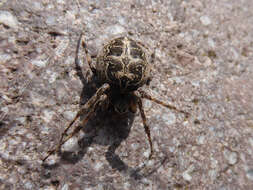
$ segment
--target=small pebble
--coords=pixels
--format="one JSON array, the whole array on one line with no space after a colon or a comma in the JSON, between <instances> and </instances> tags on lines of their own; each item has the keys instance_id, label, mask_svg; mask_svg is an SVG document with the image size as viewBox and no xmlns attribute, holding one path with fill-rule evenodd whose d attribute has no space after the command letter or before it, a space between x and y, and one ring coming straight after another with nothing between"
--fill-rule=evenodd
<instances>
[{"instance_id":1,"label":"small pebble","mask_svg":"<svg viewBox=\"0 0 253 190\"><path fill-rule=\"evenodd\" d=\"M63 114L64 118L68 119L69 121L73 120L75 116L77 113L78 112L72 111L65 111Z\"/></svg>"},{"instance_id":2,"label":"small pebble","mask_svg":"<svg viewBox=\"0 0 253 190\"><path fill-rule=\"evenodd\" d=\"M78 142L78 138L77 137L73 137L71 138L65 143L64 143L62 147L64 151L66 151L73 152L79 148Z\"/></svg>"},{"instance_id":3,"label":"small pebble","mask_svg":"<svg viewBox=\"0 0 253 190\"><path fill-rule=\"evenodd\" d=\"M69 185L68 184L64 184L62 188L60 189L63 190L69 190Z\"/></svg>"},{"instance_id":4,"label":"small pebble","mask_svg":"<svg viewBox=\"0 0 253 190\"><path fill-rule=\"evenodd\" d=\"M167 113L169 112L162 114L162 118L164 122L165 120L165 122L168 126L176 123L176 117L174 113Z\"/></svg>"},{"instance_id":5,"label":"small pebble","mask_svg":"<svg viewBox=\"0 0 253 190\"><path fill-rule=\"evenodd\" d=\"M249 169L247 172L246 176L248 177L246 178L250 178L248 179L253 180L253 169Z\"/></svg>"},{"instance_id":6,"label":"small pebble","mask_svg":"<svg viewBox=\"0 0 253 190\"><path fill-rule=\"evenodd\" d=\"M53 16L49 16L46 20L46 24L50 26L57 24L56 23L56 18Z\"/></svg>"},{"instance_id":7,"label":"small pebble","mask_svg":"<svg viewBox=\"0 0 253 190\"><path fill-rule=\"evenodd\" d=\"M125 32L126 32L125 28L119 25L114 25L107 27L106 31L108 34L115 35L121 34Z\"/></svg>"},{"instance_id":8,"label":"small pebble","mask_svg":"<svg viewBox=\"0 0 253 190\"><path fill-rule=\"evenodd\" d=\"M0 11L0 24L1 24L5 25L11 28L18 28L18 21L10 12L6 11Z\"/></svg>"},{"instance_id":9,"label":"small pebble","mask_svg":"<svg viewBox=\"0 0 253 190\"><path fill-rule=\"evenodd\" d=\"M236 152L233 152L227 149L225 149L223 153L225 158L228 162L229 164L234 165L237 161L237 157L238 157Z\"/></svg>"},{"instance_id":10,"label":"small pebble","mask_svg":"<svg viewBox=\"0 0 253 190\"><path fill-rule=\"evenodd\" d=\"M185 180L187 181L191 181L192 177L190 174L192 173L195 168L192 164L190 167L189 165L189 168L185 171L184 171L182 175Z\"/></svg>"},{"instance_id":11,"label":"small pebble","mask_svg":"<svg viewBox=\"0 0 253 190\"><path fill-rule=\"evenodd\" d=\"M211 21L209 17L207 16L201 16L200 19L201 23L206 26L212 23L211 22Z\"/></svg>"},{"instance_id":12,"label":"small pebble","mask_svg":"<svg viewBox=\"0 0 253 190\"><path fill-rule=\"evenodd\" d=\"M49 123L53 117L53 115L56 113L50 110L47 110L47 109L43 111L43 114L42 118L43 118L45 122Z\"/></svg>"},{"instance_id":13,"label":"small pebble","mask_svg":"<svg viewBox=\"0 0 253 190\"><path fill-rule=\"evenodd\" d=\"M47 62L47 60L34 60L31 62L34 66L35 65L39 67L45 67Z\"/></svg>"},{"instance_id":14,"label":"small pebble","mask_svg":"<svg viewBox=\"0 0 253 190\"><path fill-rule=\"evenodd\" d=\"M9 61L11 58L12 57L8 54L4 53L2 54L1 52L0 57L0 62L4 63L5 62Z\"/></svg>"},{"instance_id":15,"label":"small pebble","mask_svg":"<svg viewBox=\"0 0 253 190\"><path fill-rule=\"evenodd\" d=\"M212 180L215 180L216 179L218 174L216 170L214 169L213 169L209 171L208 174Z\"/></svg>"},{"instance_id":16,"label":"small pebble","mask_svg":"<svg viewBox=\"0 0 253 190\"><path fill-rule=\"evenodd\" d=\"M100 169L103 165L103 163L101 162L97 162L94 167L95 170L97 171L101 170Z\"/></svg>"},{"instance_id":17,"label":"small pebble","mask_svg":"<svg viewBox=\"0 0 253 190\"><path fill-rule=\"evenodd\" d=\"M200 146L201 145L205 143L205 136L200 136L197 138L197 142Z\"/></svg>"},{"instance_id":18,"label":"small pebble","mask_svg":"<svg viewBox=\"0 0 253 190\"><path fill-rule=\"evenodd\" d=\"M24 185L26 189L33 189L33 184L29 181L27 181Z\"/></svg>"}]
</instances>

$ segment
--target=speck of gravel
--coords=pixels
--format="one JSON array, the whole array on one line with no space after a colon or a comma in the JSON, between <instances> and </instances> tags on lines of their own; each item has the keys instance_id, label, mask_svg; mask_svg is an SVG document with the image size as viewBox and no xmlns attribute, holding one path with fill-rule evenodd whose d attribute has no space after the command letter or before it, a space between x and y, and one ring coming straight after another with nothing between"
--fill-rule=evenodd
<instances>
[{"instance_id":1,"label":"speck of gravel","mask_svg":"<svg viewBox=\"0 0 253 190\"><path fill-rule=\"evenodd\" d=\"M193 156L197 158L197 157L201 156L200 155L199 151L195 151L193 154Z\"/></svg>"},{"instance_id":2,"label":"speck of gravel","mask_svg":"<svg viewBox=\"0 0 253 190\"><path fill-rule=\"evenodd\" d=\"M43 9L43 7L41 3L39 2L33 2L33 9L35 9L37 11L42 11Z\"/></svg>"},{"instance_id":3,"label":"speck of gravel","mask_svg":"<svg viewBox=\"0 0 253 190\"><path fill-rule=\"evenodd\" d=\"M75 13L71 11L67 11L66 14L66 18L70 20L75 21L76 19Z\"/></svg>"},{"instance_id":4,"label":"speck of gravel","mask_svg":"<svg viewBox=\"0 0 253 190\"><path fill-rule=\"evenodd\" d=\"M9 142L9 145L15 145L19 144L20 140L20 136L19 139L11 139L7 142Z\"/></svg>"},{"instance_id":5,"label":"speck of gravel","mask_svg":"<svg viewBox=\"0 0 253 190\"><path fill-rule=\"evenodd\" d=\"M169 125L168 126L176 123L176 117L174 113L170 112L171 113L165 112L167 113L162 114L162 120L167 124L165 125Z\"/></svg>"},{"instance_id":6,"label":"speck of gravel","mask_svg":"<svg viewBox=\"0 0 253 190\"><path fill-rule=\"evenodd\" d=\"M56 164L57 162L58 157L55 155L51 156L47 159L47 164L50 166L52 166Z\"/></svg>"},{"instance_id":7,"label":"speck of gravel","mask_svg":"<svg viewBox=\"0 0 253 190\"><path fill-rule=\"evenodd\" d=\"M211 157L211 168L216 168L218 164L218 161Z\"/></svg>"},{"instance_id":8,"label":"speck of gravel","mask_svg":"<svg viewBox=\"0 0 253 190\"><path fill-rule=\"evenodd\" d=\"M7 143L5 142L0 141L0 151L4 151L7 147Z\"/></svg>"},{"instance_id":9,"label":"speck of gravel","mask_svg":"<svg viewBox=\"0 0 253 190\"><path fill-rule=\"evenodd\" d=\"M49 83L51 83L55 82L55 81L57 78L59 74L55 72L49 71L49 70L45 73L47 73L47 78Z\"/></svg>"},{"instance_id":10,"label":"speck of gravel","mask_svg":"<svg viewBox=\"0 0 253 190\"><path fill-rule=\"evenodd\" d=\"M106 33L110 34L111 35L117 35L125 33L126 31L124 27L120 25L113 25L111 26L110 26L106 28Z\"/></svg>"},{"instance_id":11,"label":"speck of gravel","mask_svg":"<svg viewBox=\"0 0 253 190\"><path fill-rule=\"evenodd\" d=\"M208 39L208 44L210 48L215 48L215 43L213 39L209 38Z\"/></svg>"},{"instance_id":12,"label":"speck of gravel","mask_svg":"<svg viewBox=\"0 0 253 190\"><path fill-rule=\"evenodd\" d=\"M66 96L66 94L68 94L65 86L61 85L58 85L56 89L56 94L58 102L59 101L63 101Z\"/></svg>"},{"instance_id":13,"label":"speck of gravel","mask_svg":"<svg viewBox=\"0 0 253 190\"><path fill-rule=\"evenodd\" d=\"M147 166L152 167L154 164L154 160L150 159L152 160L148 160L147 165Z\"/></svg>"},{"instance_id":14,"label":"speck of gravel","mask_svg":"<svg viewBox=\"0 0 253 190\"><path fill-rule=\"evenodd\" d=\"M246 175L248 179L253 180L253 169L249 169L248 171L247 169Z\"/></svg>"},{"instance_id":15,"label":"speck of gravel","mask_svg":"<svg viewBox=\"0 0 253 190\"><path fill-rule=\"evenodd\" d=\"M46 20L46 24L50 26L55 25L56 24L56 20L58 20L53 16L49 16Z\"/></svg>"},{"instance_id":16,"label":"speck of gravel","mask_svg":"<svg viewBox=\"0 0 253 190\"><path fill-rule=\"evenodd\" d=\"M88 147L87 150L87 152L93 152L94 150L94 148L92 147Z\"/></svg>"},{"instance_id":17,"label":"speck of gravel","mask_svg":"<svg viewBox=\"0 0 253 190\"><path fill-rule=\"evenodd\" d=\"M11 56L10 55L5 53L1 53L0 56L0 62L3 63L4 63L10 60L11 58Z\"/></svg>"},{"instance_id":18,"label":"speck of gravel","mask_svg":"<svg viewBox=\"0 0 253 190\"><path fill-rule=\"evenodd\" d=\"M29 181L27 181L24 185L26 189L33 189L33 184Z\"/></svg>"},{"instance_id":19,"label":"speck of gravel","mask_svg":"<svg viewBox=\"0 0 253 190\"><path fill-rule=\"evenodd\" d=\"M68 184L64 184L62 188L60 189L63 190L69 190L69 185Z\"/></svg>"},{"instance_id":20,"label":"speck of gravel","mask_svg":"<svg viewBox=\"0 0 253 190\"><path fill-rule=\"evenodd\" d=\"M118 21L121 25L125 25L127 23L125 17L121 16L118 17Z\"/></svg>"},{"instance_id":21,"label":"speck of gravel","mask_svg":"<svg viewBox=\"0 0 253 190\"><path fill-rule=\"evenodd\" d=\"M64 111L63 115L65 119L66 118L68 120L72 120L75 116L77 113L76 111Z\"/></svg>"},{"instance_id":22,"label":"speck of gravel","mask_svg":"<svg viewBox=\"0 0 253 190\"><path fill-rule=\"evenodd\" d=\"M33 134L31 133L26 133L25 137L26 135L26 138L31 139L33 138Z\"/></svg>"},{"instance_id":23,"label":"speck of gravel","mask_svg":"<svg viewBox=\"0 0 253 190\"><path fill-rule=\"evenodd\" d=\"M65 4L65 1L63 0L57 0L57 3L60 4Z\"/></svg>"},{"instance_id":24,"label":"speck of gravel","mask_svg":"<svg viewBox=\"0 0 253 190\"><path fill-rule=\"evenodd\" d=\"M48 186L43 189L44 190L55 190L55 187L51 186Z\"/></svg>"},{"instance_id":25,"label":"speck of gravel","mask_svg":"<svg viewBox=\"0 0 253 190\"><path fill-rule=\"evenodd\" d=\"M210 176L211 180L215 180L216 179L218 174L216 170L214 169L208 171L208 175Z\"/></svg>"},{"instance_id":26,"label":"speck of gravel","mask_svg":"<svg viewBox=\"0 0 253 190\"><path fill-rule=\"evenodd\" d=\"M64 55L64 53L69 44L69 39L67 38L65 38L61 40L58 46L55 51L55 55L59 57L63 57Z\"/></svg>"},{"instance_id":27,"label":"speck of gravel","mask_svg":"<svg viewBox=\"0 0 253 190\"><path fill-rule=\"evenodd\" d=\"M15 16L13 16L10 12L6 11L0 11L0 24L2 24L11 28L18 28L18 23L19 25L18 21Z\"/></svg>"},{"instance_id":28,"label":"speck of gravel","mask_svg":"<svg viewBox=\"0 0 253 190\"><path fill-rule=\"evenodd\" d=\"M32 64L37 66L40 67L45 67L47 62L47 60L32 60L31 64L32 62Z\"/></svg>"},{"instance_id":29,"label":"speck of gravel","mask_svg":"<svg viewBox=\"0 0 253 190\"><path fill-rule=\"evenodd\" d=\"M201 23L205 26L209 25L210 23L211 25L211 21L209 17L207 16L201 16L200 19Z\"/></svg>"},{"instance_id":30,"label":"speck of gravel","mask_svg":"<svg viewBox=\"0 0 253 190\"><path fill-rule=\"evenodd\" d=\"M131 149L134 150L134 151L138 149L140 145L137 143L132 143L131 145Z\"/></svg>"},{"instance_id":31,"label":"speck of gravel","mask_svg":"<svg viewBox=\"0 0 253 190\"><path fill-rule=\"evenodd\" d=\"M150 109L152 105L151 101L147 100L145 102L144 100L144 105L145 109Z\"/></svg>"},{"instance_id":32,"label":"speck of gravel","mask_svg":"<svg viewBox=\"0 0 253 190\"><path fill-rule=\"evenodd\" d=\"M47 109L43 111L43 115L42 118L45 122L49 123L50 122L52 118L55 113L55 112L52 111Z\"/></svg>"},{"instance_id":33,"label":"speck of gravel","mask_svg":"<svg viewBox=\"0 0 253 190\"><path fill-rule=\"evenodd\" d=\"M233 60L237 60L239 58L239 54L235 48L231 47L230 50L232 56L231 59Z\"/></svg>"},{"instance_id":34,"label":"speck of gravel","mask_svg":"<svg viewBox=\"0 0 253 190\"><path fill-rule=\"evenodd\" d=\"M78 149L79 147L78 143L78 139L77 137L73 137L71 138L67 141L67 142L62 145L62 149L65 151L69 151L72 152Z\"/></svg>"},{"instance_id":35,"label":"speck of gravel","mask_svg":"<svg viewBox=\"0 0 253 190\"><path fill-rule=\"evenodd\" d=\"M103 165L103 163L101 162L96 162L95 166L94 167L95 170L98 171L100 170Z\"/></svg>"},{"instance_id":36,"label":"speck of gravel","mask_svg":"<svg viewBox=\"0 0 253 190\"><path fill-rule=\"evenodd\" d=\"M148 158L150 154L150 152L151 151L147 150L143 153L144 157Z\"/></svg>"},{"instance_id":37,"label":"speck of gravel","mask_svg":"<svg viewBox=\"0 0 253 190\"><path fill-rule=\"evenodd\" d=\"M178 145L179 147L181 143L180 142L175 136L172 141L174 144L174 145L178 147Z\"/></svg>"},{"instance_id":38,"label":"speck of gravel","mask_svg":"<svg viewBox=\"0 0 253 190\"><path fill-rule=\"evenodd\" d=\"M130 183L126 182L124 184L124 188L126 189L130 189Z\"/></svg>"},{"instance_id":39,"label":"speck of gravel","mask_svg":"<svg viewBox=\"0 0 253 190\"><path fill-rule=\"evenodd\" d=\"M151 182L146 178L142 178L142 183L146 185L147 185Z\"/></svg>"},{"instance_id":40,"label":"speck of gravel","mask_svg":"<svg viewBox=\"0 0 253 190\"><path fill-rule=\"evenodd\" d=\"M25 174L27 171L24 167L20 167L16 169L18 170L17 171L21 174Z\"/></svg>"},{"instance_id":41,"label":"speck of gravel","mask_svg":"<svg viewBox=\"0 0 253 190\"><path fill-rule=\"evenodd\" d=\"M227 149L226 148L223 152L223 154L226 160L227 160L229 164L233 165L237 162L238 158L238 156L236 152L231 151Z\"/></svg>"},{"instance_id":42,"label":"speck of gravel","mask_svg":"<svg viewBox=\"0 0 253 190\"><path fill-rule=\"evenodd\" d=\"M194 165L190 165L188 169L184 171L182 175L185 180L187 181L191 181L192 177L190 174L194 171L195 168Z\"/></svg>"},{"instance_id":43,"label":"speck of gravel","mask_svg":"<svg viewBox=\"0 0 253 190\"><path fill-rule=\"evenodd\" d=\"M169 150L172 154L175 150L175 147L169 147Z\"/></svg>"},{"instance_id":44,"label":"speck of gravel","mask_svg":"<svg viewBox=\"0 0 253 190\"><path fill-rule=\"evenodd\" d=\"M253 147L253 138L249 138L249 142L252 147Z\"/></svg>"},{"instance_id":45,"label":"speck of gravel","mask_svg":"<svg viewBox=\"0 0 253 190\"><path fill-rule=\"evenodd\" d=\"M197 143L200 145L204 144L205 142L205 136L201 135L203 136L199 136L197 139Z\"/></svg>"},{"instance_id":46,"label":"speck of gravel","mask_svg":"<svg viewBox=\"0 0 253 190\"><path fill-rule=\"evenodd\" d=\"M18 182L18 179L17 174L13 173L10 175L10 179L9 177L8 182L14 184Z\"/></svg>"},{"instance_id":47,"label":"speck of gravel","mask_svg":"<svg viewBox=\"0 0 253 190\"><path fill-rule=\"evenodd\" d=\"M73 64L74 60L74 57L69 56L69 57L66 58L64 62L65 65L69 65ZM80 63L81 65L81 62Z\"/></svg>"},{"instance_id":48,"label":"speck of gravel","mask_svg":"<svg viewBox=\"0 0 253 190\"><path fill-rule=\"evenodd\" d=\"M26 118L24 117L19 117L14 120L16 120L23 124L24 124L24 123L26 120Z\"/></svg>"},{"instance_id":49,"label":"speck of gravel","mask_svg":"<svg viewBox=\"0 0 253 190\"><path fill-rule=\"evenodd\" d=\"M184 179L184 180L189 181L191 181L192 177L188 172L186 169L185 173L184 171L182 175Z\"/></svg>"}]
</instances>

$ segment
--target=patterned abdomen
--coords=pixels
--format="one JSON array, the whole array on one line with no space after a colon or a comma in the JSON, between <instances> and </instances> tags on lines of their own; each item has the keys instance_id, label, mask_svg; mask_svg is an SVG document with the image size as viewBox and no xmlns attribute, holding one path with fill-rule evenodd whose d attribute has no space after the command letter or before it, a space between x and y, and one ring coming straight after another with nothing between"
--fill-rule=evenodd
<instances>
[{"instance_id":1,"label":"patterned abdomen","mask_svg":"<svg viewBox=\"0 0 253 190\"><path fill-rule=\"evenodd\" d=\"M98 76L102 82L106 82L115 87L120 89L120 91L131 91L135 90L140 87L147 82L148 78L149 78L150 70L144 48L141 44L127 37L121 37L115 39L111 41L106 45L103 48L98 57L96 68Z\"/></svg>"}]
</instances>

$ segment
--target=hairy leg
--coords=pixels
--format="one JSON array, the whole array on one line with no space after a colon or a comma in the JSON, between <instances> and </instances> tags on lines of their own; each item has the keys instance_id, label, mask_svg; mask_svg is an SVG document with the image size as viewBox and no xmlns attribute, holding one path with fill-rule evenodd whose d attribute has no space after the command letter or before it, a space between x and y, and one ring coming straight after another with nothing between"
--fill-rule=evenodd
<instances>
[{"instance_id":1,"label":"hairy leg","mask_svg":"<svg viewBox=\"0 0 253 190\"><path fill-rule=\"evenodd\" d=\"M150 160L153 154L153 147L151 137L149 126L147 125L147 121L143 107L142 103L142 99L139 97L138 96L137 102L141 115L145 131L146 135L147 135L150 147L150 153L149 158Z\"/></svg>"},{"instance_id":2,"label":"hairy leg","mask_svg":"<svg viewBox=\"0 0 253 190\"><path fill-rule=\"evenodd\" d=\"M107 95L104 93L111 87L107 84L102 85L97 91L89 100L86 104L84 104L74 118L65 129L61 136L60 142L56 148L48 152L48 155L41 161L44 161L51 155L55 152L58 152L63 144L81 130L88 121L93 114L94 114L95 110L99 105L99 104L103 102L107 99ZM86 114L86 116L83 120L81 125L76 127L71 134L67 135L68 130L71 128L77 119L81 114ZM67 137L64 139L65 135Z\"/></svg>"},{"instance_id":3,"label":"hairy leg","mask_svg":"<svg viewBox=\"0 0 253 190\"><path fill-rule=\"evenodd\" d=\"M140 94L141 98L144 98L152 101L163 106L176 111L181 113L185 114L186 119L187 118L189 117L189 113L185 111L177 109L175 106L168 104L157 99L151 96L142 90L138 90L139 94Z\"/></svg>"},{"instance_id":4,"label":"hairy leg","mask_svg":"<svg viewBox=\"0 0 253 190\"><path fill-rule=\"evenodd\" d=\"M85 41L84 37L82 37L82 33L81 33L78 43L78 47L80 47L80 43L82 40L82 46L84 49L85 53L85 57L86 61L88 64L91 70L95 75L96 71L96 70L92 62L92 60L87 48L87 45Z\"/></svg>"}]
</instances>

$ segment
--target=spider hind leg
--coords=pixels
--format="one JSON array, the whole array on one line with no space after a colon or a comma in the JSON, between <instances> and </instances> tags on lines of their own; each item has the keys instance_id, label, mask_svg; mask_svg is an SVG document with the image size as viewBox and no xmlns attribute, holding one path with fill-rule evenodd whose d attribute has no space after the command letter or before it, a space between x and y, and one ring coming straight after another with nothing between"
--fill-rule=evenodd
<instances>
[{"instance_id":1,"label":"spider hind leg","mask_svg":"<svg viewBox=\"0 0 253 190\"><path fill-rule=\"evenodd\" d=\"M188 118L190 114L187 112L183 110L181 110L172 105L169 104L162 101L151 96L144 91L142 90L138 90L139 93L141 98L144 98L154 102L163 106L169 109L171 109L180 113L183 113L184 114L186 118Z\"/></svg>"},{"instance_id":2,"label":"spider hind leg","mask_svg":"<svg viewBox=\"0 0 253 190\"><path fill-rule=\"evenodd\" d=\"M150 147L150 152L149 159L151 159L153 154L153 147L150 131L149 126L148 126L146 117L143 107L142 100L139 96L137 102L140 112L144 127L146 135L147 135Z\"/></svg>"}]
</instances>

